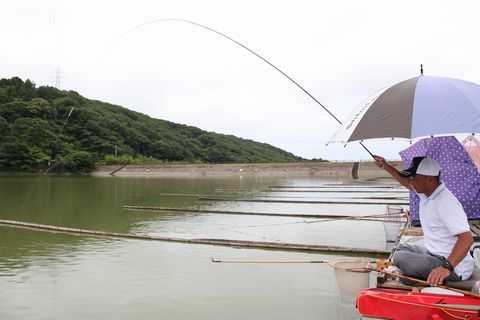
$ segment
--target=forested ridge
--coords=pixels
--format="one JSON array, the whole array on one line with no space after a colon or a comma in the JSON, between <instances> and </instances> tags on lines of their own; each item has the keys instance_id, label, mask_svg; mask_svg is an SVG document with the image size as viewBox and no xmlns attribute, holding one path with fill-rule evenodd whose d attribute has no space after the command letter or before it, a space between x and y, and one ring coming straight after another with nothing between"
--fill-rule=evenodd
<instances>
[{"instance_id":1,"label":"forested ridge","mask_svg":"<svg viewBox=\"0 0 480 320\"><path fill-rule=\"evenodd\" d=\"M87 172L92 170L96 164L181 162L190 163L237 163L306 161L301 158L273 146L232 136L208 132L195 127L152 118L144 114L111 104L85 98L74 91L64 91L48 86L37 87L32 81L16 77L9 79L0 79L0 171L35 171L49 168L56 172Z\"/></svg>"}]
</instances>

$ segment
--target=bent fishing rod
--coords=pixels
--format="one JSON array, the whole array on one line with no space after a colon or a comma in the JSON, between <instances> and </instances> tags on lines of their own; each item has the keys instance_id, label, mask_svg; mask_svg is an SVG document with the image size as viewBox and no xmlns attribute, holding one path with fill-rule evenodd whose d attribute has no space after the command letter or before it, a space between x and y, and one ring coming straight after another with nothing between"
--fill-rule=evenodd
<instances>
[{"instance_id":1,"label":"bent fishing rod","mask_svg":"<svg viewBox=\"0 0 480 320\"><path fill-rule=\"evenodd\" d=\"M132 28L124 33L114 41L116 42L120 40L130 33L145 26L157 23L164 22L180 22L185 23L199 27L214 33L223 37L229 40L243 48L263 61L280 73L299 88L312 99L321 107L333 118L342 126L342 122L329 110L310 93L297 82L276 66L272 63L262 56L238 41L230 37L225 34L214 29L196 22L191 21L183 19L157 19L147 22L143 23ZM369 154L373 159L375 157L370 150L361 142L358 142Z\"/></svg>"}]
</instances>

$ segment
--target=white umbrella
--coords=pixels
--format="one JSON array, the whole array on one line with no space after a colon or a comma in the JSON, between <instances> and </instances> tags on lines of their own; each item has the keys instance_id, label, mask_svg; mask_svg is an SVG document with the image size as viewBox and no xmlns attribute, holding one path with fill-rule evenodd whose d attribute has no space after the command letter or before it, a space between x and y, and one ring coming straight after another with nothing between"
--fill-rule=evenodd
<instances>
[{"instance_id":1,"label":"white umbrella","mask_svg":"<svg viewBox=\"0 0 480 320\"><path fill-rule=\"evenodd\" d=\"M382 90L370 97L357 107L332 137L328 143L345 143L380 138L400 138L411 139L420 137L480 132L480 85L457 79L421 75L421 76L409 79Z\"/></svg>"}]
</instances>

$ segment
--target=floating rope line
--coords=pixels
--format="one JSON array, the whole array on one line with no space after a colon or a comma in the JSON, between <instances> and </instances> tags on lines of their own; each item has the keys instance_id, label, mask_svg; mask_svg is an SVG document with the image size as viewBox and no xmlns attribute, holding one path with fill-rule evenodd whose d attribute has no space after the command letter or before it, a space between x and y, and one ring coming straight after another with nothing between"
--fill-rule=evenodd
<instances>
[{"instance_id":1,"label":"floating rope line","mask_svg":"<svg viewBox=\"0 0 480 320\"><path fill-rule=\"evenodd\" d=\"M247 194L243 193L225 192L221 192L225 198L231 197L248 196L255 198L272 198L303 199L326 199L330 198L348 200L360 199L375 200L375 199L382 200L403 200L408 198L409 194L406 192L391 192L393 193L385 192L367 192L345 191L303 191L297 190L293 191L281 190L262 190L261 193L269 193L266 195L249 193ZM304 195L272 195L271 193L300 193ZM343 194L338 196L330 195L325 196L324 193L330 193ZM342 196L345 193L358 193L354 195ZM310 193L320 193L320 195L313 194L309 195ZM374 194L373 196L368 193ZM203 194L198 196L204 196ZM308 196L305 196L306 193Z\"/></svg>"},{"instance_id":2,"label":"floating rope line","mask_svg":"<svg viewBox=\"0 0 480 320\"><path fill-rule=\"evenodd\" d=\"M387 190L389 191L381 190L349 190L351 189L343 190L344 189L336 190L296 190L298 189L289 190L285 188L281 188L277 189L267 189L249 190L248 194L256 192L260 192L265 193L263 192L281 193L279 192L286 193L378 193L382 194L401 193L408 195L408 190ZM215 192L222 193L240 193L247 192L246 190L238 189L215 189Z\"/></svg>"},{"instance_id":3,"label":"floating rope line","mask_svg":"<svg viewBox=\"0 0 480 320\"><path fill-rule=\"evenodd\" d=\"M204 209L182 208L161 207L149 206L140 206L126 205L122 207L127 210L144 211L150 211L173 212L180 212L203 213L223 214L240 215L254 215L263 216L286 217L315 218L342 218L349 217L352 215L320 214L294 213L280 213L258 212L244 212L236 211L218 210Z\"/></svg>"},{"instance_id":4,"label":"floating rope line","mask_svg":"<svg viewBox=\"0 0 480 320\"><path fill-rule=\"evenodd\" d=\"M284 188L289 189L332 189L337 188L336 185L339 188L351 189L352 188L362 188L369 189L373 188L378 189L397 189L402 187L400 185L384 186L374 186L376 185L370 186L354 185L332 184L324 184L326 185L311 186L313 185L308 186L282 185L276 185L268 186L268 188L273 189L279 188L280 189Z\"/></svg>"},{"instance_id":5,"label":"floating rope line","mask_svg":"<svg viewBox=\"0 0 480 320\"><path fill-rule=\"evenodd\" d=\"M7 220L0 220L0 225L11 227L31 229L36 231L57 232L80 235L106 237L139 240L147 240L193 244L198 244L252 248L261 249L268 249L289 250L313 252L331 252L371 254L383 255L387 256L391 252L386 250L362 248L354 248L335 246L319 245L288 243L265 242L231 239L219 239L197 238L192 239L184 238L157 236L129 234L80 229L40 224L26 222Z\"/></svg>"},{"instance_id":6,"label":"floating rope line","mask_svg":"<svg viewBox=\"0 0 480 320\"><path fill-rule=\"evenodd\" d=\"M252 199L230 198L208 197L199 197L198 200L203 201L223 201L246 202L254 202L277 203L287 203L310 204L369 204L382 205L389 204L404 205L408 205L410 202L396 202L394 203L381 201L383 202L352 201L346 201L324 200L307 201L285 200Z\"/></svg>"},{"instance_id":7,"label":"floating rope line","mask_svg":"<svg viewBox=\"0 0 480 320\"><path fill-rule=\"evenodd\" d=\"M354 196L350 197L335 197L335 199L359 199L376 200L374 199L383 200L402 200L406 197L390 196L381 196L375 197L367 196L363 197L357 196L357 197ZM283 199L281 198L292 199L316 199L324 197L308 196L294 196L272 195L251 195L254 199L259 198L276 198ZM166 196L193 197L198 197L207 198L212 195L193 194L179 193L159 193L158 195L162 196ZM229 199L227 196L225 199Z\"/></svg>"}]
</instances>

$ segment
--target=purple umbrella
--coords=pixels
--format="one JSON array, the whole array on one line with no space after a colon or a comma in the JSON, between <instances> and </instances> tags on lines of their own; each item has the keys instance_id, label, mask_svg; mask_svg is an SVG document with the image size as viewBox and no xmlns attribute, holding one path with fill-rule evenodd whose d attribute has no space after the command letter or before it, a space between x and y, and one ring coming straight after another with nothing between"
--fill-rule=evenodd
<instances>
[{"instance_id":1,"label":"purple umbrella","mask_svg":"<svg viewBox=\"0 0 480 320\"><path fill-rule=\"evenodd\" d=\"M445 137L437 137L420 140L400 153L405 168L409 167L413 158L417 156L427 156L437 160L441 168L441 179L450 191L455 195L462 205L469 219L480 219L480 174L472 160L460 142L455 137L449 136ZM410 191L410 201L411 221L419 220L419 196L415 193Z\"/></svg>"}]
</instances>

